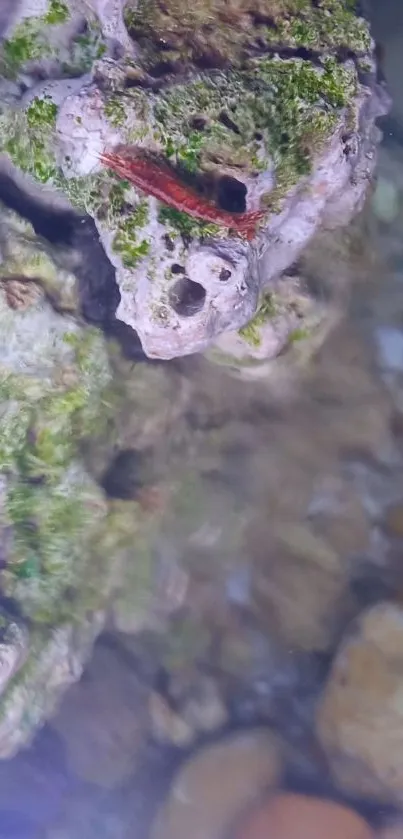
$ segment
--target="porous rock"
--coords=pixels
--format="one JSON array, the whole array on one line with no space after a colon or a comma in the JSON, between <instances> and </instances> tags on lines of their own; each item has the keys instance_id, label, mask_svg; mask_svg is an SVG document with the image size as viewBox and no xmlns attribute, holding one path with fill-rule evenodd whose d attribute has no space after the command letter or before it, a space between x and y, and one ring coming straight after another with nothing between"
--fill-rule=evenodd
<instances>
[{"instance_id":1,"label":"porous rock","mask_svg":"<svg viewBox=\"0 0 403 839\"><path fill-rule=\"evenodd\" d=\"M241 1L229 11L219 0L201 0L190 10L181 0L172 0L163 8L156 0L135 6L131 3L69 0L63 22L43 10L29 30L31 48L22 57L15 48L15 30L9 37L5 55L15 76L30 69L30 60L38 60L44 31L51 45L53 81L38 88L33 85L23 101L10 104L1 117L1 148L14 164L38 181L63 191L74 206L94 217L107 255L115 269L120 295L115 316L137 332L148 357L167 359L204 350L224 333L242 328L260 307L262 294L297 258L320 225L346 224L362 205L375 163L375 150L380 137L374 120L390 106L384 90L377 82L368 24L353 13L347 0L324 0L319 4L306 0L296 9L291 0L282 0L275 5L264 1L251 8ZM223 227L190 218L185 212L171 209L114 177L98 163L99 154L120 144L135 146L165 165L170 165L184 182L225 211L267 209L267 215L253 242L247 243ZM85 45L72 23L85 14L89 27ZM284 339L280 339L267 347L268 354L277 354ZM296 328L291 319L285 317L287 334ZM78 85L79 70L89 73ZM68 76L75 76L72 90Z\"/></svg>"}]
</instances>

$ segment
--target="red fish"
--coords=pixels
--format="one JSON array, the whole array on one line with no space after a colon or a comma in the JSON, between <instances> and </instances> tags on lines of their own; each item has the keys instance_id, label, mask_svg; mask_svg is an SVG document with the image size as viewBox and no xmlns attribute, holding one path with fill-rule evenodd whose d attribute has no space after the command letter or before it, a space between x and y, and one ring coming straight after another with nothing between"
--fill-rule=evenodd
<instances>
[{"instance_id":1,"label":"red fish","mask_svg":"<svg viewBox=\"0 0 403 839\"><path fill-rule=\"evenodd\" d=\"M253 239L256 234L257 224L265 217L265 212L261 211L234 213L220 209L212 203L200 196L193 190L179 179L168 167L149 158L135 149L129 148L119 148L116 152L100 154L99 161L120 177L129 181L137 188L143 192L156 198L167 206L202 220L232 229L249 241Z\"/></svg>"}]
</instances>

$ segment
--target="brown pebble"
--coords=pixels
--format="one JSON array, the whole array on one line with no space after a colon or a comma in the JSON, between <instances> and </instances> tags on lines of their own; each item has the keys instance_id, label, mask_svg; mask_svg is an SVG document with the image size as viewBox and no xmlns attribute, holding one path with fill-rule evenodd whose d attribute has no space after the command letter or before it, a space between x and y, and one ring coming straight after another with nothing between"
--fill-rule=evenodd
<instances>
[{"instance_id":1,"label":"brown pebble","mask_svg":"<svg viewBox=\"0 0 403 839\"><path fill-rule=\"evenodd\" d=\"M374 835L370 827L364 819L351 809L331 801L290 793L284 793L273 796L266 804L256 811L247 819L239 833L236 839L325 839L374 839Z\"/></svg>"},{"instance_id":2,"label":"brown pebble","mask_svg":"<svg viewBox=\"0 0 403 839\"><path fill-rule=\"evenodd\" d=\"M182 767L175 779L168 796L157 816L150 839L223 839L233 824L237 824L243 813L267 790L277 785L282 767L282 750L278 739L269 729L259 728L251 731L234 734L213 745L197 751Z\"/></svg>"}]
</instances>

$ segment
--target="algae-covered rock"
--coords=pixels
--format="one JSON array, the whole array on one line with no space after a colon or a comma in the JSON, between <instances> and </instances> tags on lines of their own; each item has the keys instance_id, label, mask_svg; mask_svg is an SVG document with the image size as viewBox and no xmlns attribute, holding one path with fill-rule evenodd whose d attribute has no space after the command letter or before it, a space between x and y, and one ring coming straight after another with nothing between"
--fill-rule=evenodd
<instances>
[{"instance_id":1,"label":"algae-covered rock","mask_svg":"<svg viewBox=\"0 0 403 839\"><path fill-rule=\"evenodd\" d=\"M103 493L83 467L80 455L80 443L103 424L105 394L111 377L102 333L79 326L71 317L64 317L53 310L40 283L55 280L57 270L49 256L34 247L32 232L12 217L7 236L1 237L0 290L0 582L3 600L1 631L0 704L0 757L7 757L23 745L51 710L63 690L78 678L103 621L103 614L113 575L101 551L101 534L107 520L108 507ZM1 234L6 229L3 216Z\"/></svg>"},{"instance_id":2,"label":"algae-covered rock","mask_svg":"<svg viewBox=\"0 0 403 839\"><path fill-rule=\"evenodd\" d=\"M66 61L60 78L32 88L18 103L8 105L0 116L0 148L17 166L40 183L62 190L74 206L94 217L106 253L115 268L121 298L115 316L137 332L147 356L166 359L206 349L220 334L242 328L262 305L261 294L292 264L321 224L345 224L362 204L373 167L379 134L374 127L375 118L389 106L384 90L377 82L369 29L348 0L238 0L229 7L220 0L199 0L190 7L181 0L142 0L139 4L116 2L71 2L65 8L87 12L89 31L98 29L104 39L104 54L81 81ZM118 178L99 163L99 154L123 144L149 157L149 171L159 169L158 181L163 187L165 171L220 210L235 214L259 208L267 213L251 244L225 226L189 216L185 202L175 209L150 196L146 177L143 191ZM123 52L121 59L107 45L113 19ZM129 56L128 39L135 51ZM65 77L75 75L74 84Z\"/></svg>"}]
</instances>

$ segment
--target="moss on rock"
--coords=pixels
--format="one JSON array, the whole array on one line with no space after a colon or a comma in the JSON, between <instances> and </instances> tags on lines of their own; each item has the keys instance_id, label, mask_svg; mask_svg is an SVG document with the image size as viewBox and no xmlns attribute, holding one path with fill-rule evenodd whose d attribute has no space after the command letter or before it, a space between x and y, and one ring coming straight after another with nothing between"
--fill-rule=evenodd
<instances>
[{"instance_id":1,"label":"moss on rock","mask_svg":"<svg viewBox=\"0 0 403 839\"><path fill-rule=\"evenodd\" d=\"M276 194L289 188L303 175L309 173L313 159L320 153L341 117L343 110L352 100L356 86L356 73L353 66L340 65L335 59L327 58L321 68L299 58L286 60L272 57L250 61L243 71L223 71L199 77L162 92L156 100L154 114L164 143L166 156L175 157L184 168L190 170L220 165L257 173L274 165L274 175L277 187ZM201 127L194 128L196 116Z\"/></svg>"},{"instance_id":2,"label":"moss on rock","mask_svg":"<svg viewBox=\"0 0 403 839\"><path fill-rule=\"evenodd\" d=\"M274 317L276 313L276 308L273 295L270 293L265 294L259 307L255 315L244 327L239 330L239 335L252 346L256 347L260 346L261 342L260 327L268 320Z\"/></svg>"},{"instance_id":3,"label":"moss on rock","mask_svg":"<svg viewBox=\"0 0 403 839\"><path fill-rule=\"evenodd\" d=\"M22 613L36 622L55 622L75 610L66 594L75 591L90 553L89 539L107 512L103 496L77 460L80 441L99 429L105 410L102 406L103 392L109 380L108 365L101 336L94 330L81 330L58 315L48 314L47 304L41 301L27 311L17 312L8 309L1 291L0 316L2 336L0 407L1 420L0 471L7 479L3 502L3 514L13 534L6 567L2 572L2 589L18 602ZM35 330L41 331L41 340L33 339Z\"/></svg>"},{"instance_id":4,"label":"moss on rock","mask_svg":"<svg viewBox=\"0 0 403 839\"><path fill-rule=\"evenodd\" d=\"M142 46L146 65L168 71L178 69L189 63L201 67L241 66L251 54L261 54L279 45L337 54L341 49L363 54L369 49L371 41L366 23L355 15L355 4L347 0L234 0L229 4L224 0L197 0L190 4L185 0L141 0L135 3L129 0L124 11L128 31Z\"/></svg>"},{"instance_id":5,"label":"moss on rock","mask_svg":"<svg viewBox=\"0 0 403 839\"><path fill-rule=\"evenodd\" d=\"M50 58L60 61L62 74L66 75L83 73L90 69L95 59L101 57L105 51L105 44L97 24L93 22L85 33L77 32L68 44L59 44L58 40L54 38L54 32L71 18L68 4L60 0L49 0L47 10L43 15L31 16L25 18L17 24L9 37L3 41L0 47L0 74L10 78L16 78L21 71L32 62L39 62Z\"/></svg>"}]
</instances>

